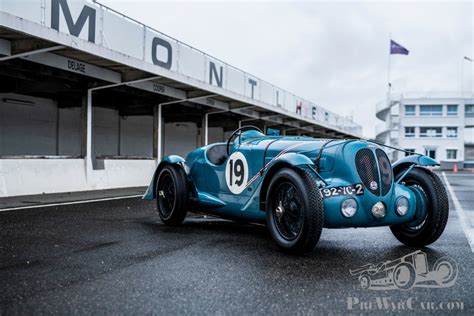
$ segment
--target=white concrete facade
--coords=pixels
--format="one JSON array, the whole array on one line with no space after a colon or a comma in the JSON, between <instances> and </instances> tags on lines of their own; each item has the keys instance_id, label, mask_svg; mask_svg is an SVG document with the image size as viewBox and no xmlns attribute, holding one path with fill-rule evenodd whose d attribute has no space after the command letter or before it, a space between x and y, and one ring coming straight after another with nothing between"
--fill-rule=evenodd
<instances>
[{"instance_id":1,"label":"white concrete facade","mask_svg":"<svg viewBox=\"0 0 474 316\"><path fill-rule=\"evenodd\" d=\"M81 108L58 108L56 103L52 100L16 94L0 94L0 197L23 195L119 188L128 187L147 186L158 162L153 155L153 116L119 116L118 111L110 108L100 107L93 107L92 124L94 151L97 159L101 161L102 168L88 172L85 158L81 153L82 134L81 121ZM191 122L164 123L163 148L164 155L175 154L185 156L188 152L202 145L202 128ZM220 142L224 140L224 133L222 127L209 128L209 142Z\"/></svg>"},{"instance_id":2,"label":"white concrete facade","mask_svg":"<svg viewBox=\"0 0 474 316\"><path fill-rule=\"evenodd\" d=\"M391 94L387 99L378 103L376 116L386 123L376 126L376 140L389 145L431 156L441 162L442 167L451 169L456 163L461 169L466 161L467 165L474 160L470 148L474 143L474 96L468 96L454 93L444 95L416 94ZM391 151L389 156L393 161L405 155L403 152Z\"/></svg>"},{"instance_id":3,"label":"white concrete facade","mask_svg":"<svg viewBox=\"0 0 474 316\"><path fill-rule=\"evenodd\" d=\"M84 159L65 159L61 158L39 159L16 158L14 159L0 159L0 198L10 196L80 191L102 189L106 189L144 186L148 185L156 165L155 160L109 159L104 160L104 170L96 170L88 176L86 171Z\"/></svg>"}]
</instances>

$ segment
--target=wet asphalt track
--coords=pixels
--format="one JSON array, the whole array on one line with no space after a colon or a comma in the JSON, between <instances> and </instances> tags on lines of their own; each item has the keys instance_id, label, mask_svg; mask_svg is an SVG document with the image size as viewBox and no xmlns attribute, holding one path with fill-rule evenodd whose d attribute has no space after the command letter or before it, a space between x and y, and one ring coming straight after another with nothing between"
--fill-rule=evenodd
<instances>
[{"instance_id":1,"label":"wet asphalt track","mask_svg":"<svg viewBox=\"0 0 474 316\"><path fill-rule=\"evenodd\" d=\"M458 279L453 287L438 289L415 288L408 291L394 290L362 290L356 277L350 275L349 270L370 262L375 263L396 258L416 250L402 245L392 236L388 228L331 230L325 230L315 251L304 257L291 257L278 252L264 227L245 225L216 219L188 218L180 228L163 227L154 210L154 204L138 199L131 199L85 204L6 212L0 212L1 233L0 256L0 314L142 314L146 313L159 314L269 314L373 313L381 314L387 311L427 314L433 313L446 314L474 314L474 256L461 229L456 212L452 210L447 229L442 237L430 247L421 250L427 253L431 267L438 258L450 255L459 265ZM474 176L448 175L447 176L474 228ZM383 298L389 302L402 302L394 309L380 310L376 301ZM360 304L348 305L357 300ZM445 310L454 306L454 311Z\"/></svg>"}]
</instances>

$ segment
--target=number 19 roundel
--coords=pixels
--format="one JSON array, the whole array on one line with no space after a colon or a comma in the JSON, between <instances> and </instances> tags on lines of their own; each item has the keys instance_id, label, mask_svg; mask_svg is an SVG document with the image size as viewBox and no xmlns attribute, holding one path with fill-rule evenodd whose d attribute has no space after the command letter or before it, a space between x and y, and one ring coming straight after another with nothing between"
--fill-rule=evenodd
<instances>
[{"instance_id":1,"label":"number 19 roundel","mask_svg":"<svg viewBox=\"0 0 474 316\"><path fill-rule=\"evenodd\" d=\"M239 194L243 192L248 181L248 173L249 171L247 161L244 155L240 152L234 152L227 161L225 172L225 177L227 185L230 191L234 194Z\"/></svg>"}]
</instances>

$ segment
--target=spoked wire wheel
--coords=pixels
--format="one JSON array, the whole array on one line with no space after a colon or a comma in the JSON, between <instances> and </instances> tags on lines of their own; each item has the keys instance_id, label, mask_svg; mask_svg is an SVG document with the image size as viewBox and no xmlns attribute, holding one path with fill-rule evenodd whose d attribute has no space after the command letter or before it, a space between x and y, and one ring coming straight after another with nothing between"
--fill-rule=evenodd
<instances>
[{"instance_id":1,"label":"spoked wire wheel","mask_svg":"<svg viewBox=\"0 0 474 316\"><path fill-rule=\"evenodd\" d=\"M274 240L281 250L294 254L303 254L311 251L317 243L320 237L324 222L324 209L321 195L317 186L315 177L306 170L297 170L289 168L282 168L273 175L268 186L268 190L266 196L266 207L267 223L270 233Z\"/></svg>"},{"instance_id":2,"label":"spoked wire wheel","mask_svg":"<svg viewBox=\"0 0 474 316\"><path fill-rule=\"evenodd\" d=\"M287 240L295 240L300 233L303 226L303 204L301 195L297 191L295 186L289 182L284 182L279 185L275 191L278 204L272 212L276 226L280 234Z\"/></svg>"},{"instance_id":3,"label":"spoked wire wheel","mask_svg":"<svg viewBox=\"0 0 474 316\"><path fill-rule=\"evenodd\" d=\"M428 213L426 211L422 219L419 219L414 223L403 224L402 226L408 231L410 231L415 232L419 230L425 225ZM418 191L425 200L426 201L428 201L428 197L426 193L421 185L418 181L411 179L405 182L402 182L403 185L412 189Z\"/></svg>"},{"instance_id":4,"label":"spoked wire wheel","mask_svg":"<svg viewBox=\"0 0 474 316\"><path fill-rule=\"evenodd\" d=\"M422 167L415 167L402 179L401 183L411 189L415 194L416 206L418 215L411 222L392 226L390 228L395 237L401 242L409 246L422 247L430 244L436 241L442 234L446 226L449 215L449 206L447 193L443 184L439 178L434 172ZM395 176L397 178L406 173L406 170L399 170ZM424 210L424 214L419 212Z\"/></svg>"},{"instance_id":5,"label":"spoked wire wheel","mask_svg":"<svg viewBox=\"0 0 474 316\"><path fill-rule=\"evenodd\" d=\"M171 225L177 225L183 222L186 215L189 204L189 194L187 178L183 168L175 165L166 165L159 173L156 184L156 193L157 207L159 215L164 224Z\"/></svg>"},{"instance_id":6,"label":"spoked wire wheel","mask_svg":"<svg viewBox=\"0 0 474 316\"><path fill-rule=\"evenodd\" d=\"M159 210L163 217L168 218L172 212L176 203L176 189L175 184L170 173L166 173L159 179L158 188L159 188L158 193L158 200L159 198L158 204Z\"/></svg>"}]
</instances>

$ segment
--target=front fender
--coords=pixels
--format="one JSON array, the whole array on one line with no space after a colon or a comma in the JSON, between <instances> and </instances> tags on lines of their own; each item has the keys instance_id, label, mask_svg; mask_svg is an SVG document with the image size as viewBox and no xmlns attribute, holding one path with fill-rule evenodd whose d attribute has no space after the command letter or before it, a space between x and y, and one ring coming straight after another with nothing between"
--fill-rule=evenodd
<instances>
[{"instance_id":1,"label":"front fender","mask_svg":"<svg viewBox=\"0 0 474 316\"><path fill-rule=\"evenodd\" d=\"M269 170L273 166L279 163L285 163L291 166L312 165L314 166L314 162L309 158L303 154L295 153L291 152L293 153L286 153L277 158L273 161L269 167Z\"/></svg>"},{"instance_id":2,"label":"front fender","mask_svg":"<svg viewBox=\"0 0 474 316\"><path fill-rule=\"evenodd\" d=\"M393 162L392 167L394 174L412 165L425 166L438 166L440 165L438 161L427 156L421 155L412 155L405 157L398 160L394 163Z\"/></svg>"},{"instance_id":3,"label":"front fender","mask_svg":"<svg viewBox=\"0 0 474 316\"><path fill-rule=\"evenodd\" d=\"M156 196L155 191L156 193L156 189L155 187L157 178L159 173L164 166L168 164L175 164L180 166L181 167L186 171L184 168L185 160L183 157L176 155L171 155L163 158L156 168L150 183L147 189L142 198L142 199L147 200L153 200Z\"/></svg>"},{"instance_id":4,"label":"front fender","mask_svg":"<svg viewBox=\"0 0 474 316\"><path fill-rule=\"evenodd\" d=\"M268 165L264 171L263 176L263 180L260 184L256 192L258 192L260 197L259 200L261 210L265 210L265 201L268 187L273 176L277 171L283 168L288 167L305 168L309 169L315 173L314 162L309 158L303 154L295 153L285 153L279 157L272 160Z\"/></svg>"}]
</instances>

